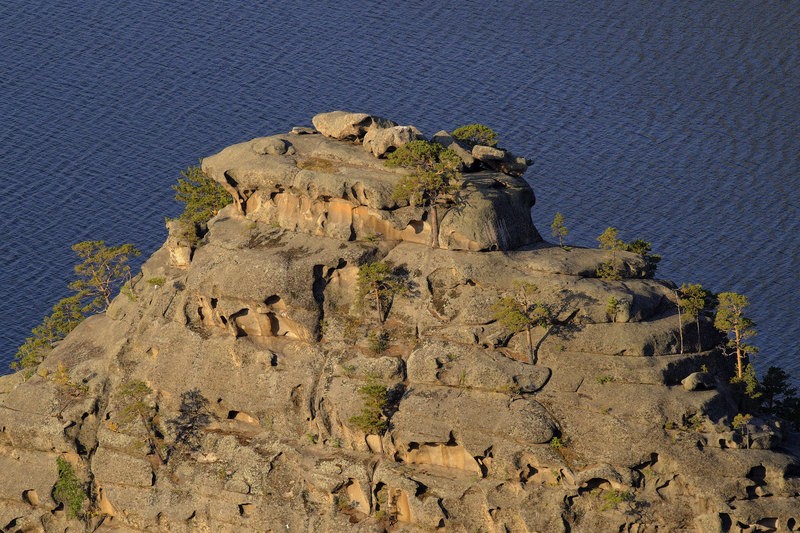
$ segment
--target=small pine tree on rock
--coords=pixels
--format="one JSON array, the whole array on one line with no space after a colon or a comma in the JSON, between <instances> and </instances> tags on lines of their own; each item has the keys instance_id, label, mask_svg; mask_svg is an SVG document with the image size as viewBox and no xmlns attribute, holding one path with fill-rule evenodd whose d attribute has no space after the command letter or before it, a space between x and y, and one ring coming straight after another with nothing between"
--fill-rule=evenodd
<instances>
[{"instance_id":1,"label":"small pine tree on rock","mask_svg":"<svg viewBox=\"0 0 800 533\"><path fill-rule=\"evenodd\" d=\"M84 308L86 312L97 311L104 311L110 305L112 296L115 290L131 280L130 258L140 256L140 251L131 244L125 244L118 246L108 246L102 241L86 241L75 244L72 248L83 261L75 266L74 270L79 279L69 284L69 288L90 299Z\"/></svg>"},{"instance_id":2,"label":"small pine tree on rock","mask_svg":"<svg viewBox=\"0 0 800 533\"><path fill-rule=\"evenodd\" d=\"M561 212L557 212L551 225L551 235L559 240L559 245L564 249L563 238L567 236L569 232L565 224L564 217Z\"/></svg>"},{"instance_id":3,"label":"small pine tree on rock","mask_svg":"<svg viewBox=\"0 0 800 533\"><path fill-rule=\"evenodd\" d=\"M532 328L539 326L545 327L553 322L549 308L542 303L534 300L534 295L538 289L535 285L528 283L519 283L515 297L508 296L500 298L491 308L495 320L512 333L525 331L529 350L530 364L535 364L536 355L534 350L532 338Z\"/></svg>"},{"instance_id":4,"label":"small pine tree on rock","mask_svg":"<svg viewBox=\"0 0 800 533\"><path fill-rule=\"evenodd\" d=\"M480 145L496 147L498 143L498 134L492 129L485 125L477 123L457 127L452 133L452 137L465 143L471 146Z\"/></svg>"}]
</instances>

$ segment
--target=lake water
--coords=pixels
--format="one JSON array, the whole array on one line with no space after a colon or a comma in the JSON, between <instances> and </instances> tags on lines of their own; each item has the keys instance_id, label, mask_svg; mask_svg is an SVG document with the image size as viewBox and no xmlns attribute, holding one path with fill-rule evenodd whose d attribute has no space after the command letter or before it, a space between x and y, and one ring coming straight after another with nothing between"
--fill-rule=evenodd
<instances>
[{"instance_id":1,"label":"lake water","mask_svg":"<svg viewBox=\"0 0 800 533\"><path fill-rule=\"evenodd\" d=\"M544 235L556 211L564 212L572 244L591 247L607 225L619 228L623 239L645 238L663 258L658 276L748 294L759 330L757 367L780 364L799 375L800 234L800 2L793 0L708 0L700 2L606 1L564 2L391 2L211 2L207 0L121 3L5 0L0 6L0 262L0 371L5 371L17 347L66 290L74 261L69 245L87 239L134 243L148 256L165 240L164 217L178 214L170 188L181 169L230 144L308 124L313 114L340 108L373 113L418 126L427 134L471 122L487 123L501 134L501 145L537 161L527 175L538 197L533 218Z\"/></svg>"}]
</instances>

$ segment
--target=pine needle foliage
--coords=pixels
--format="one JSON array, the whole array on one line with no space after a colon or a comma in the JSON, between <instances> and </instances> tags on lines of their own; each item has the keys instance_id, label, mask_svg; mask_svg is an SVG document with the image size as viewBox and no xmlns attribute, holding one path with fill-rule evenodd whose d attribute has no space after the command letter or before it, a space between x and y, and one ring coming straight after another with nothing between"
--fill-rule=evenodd
<instances>
[{"instance_id":1,"label":"pine needle foliage","mask_svg":"<svg viewBox=\"0 0 800 533\"><path fill-rule=\"evenodd\" d=\"M534 300L534 295L539 289L531 283L524 282L517 284L517 290L515 295L502 297L491 306L493 317L497 321L512 334L525 331L527 339L531 364L535 359L531 331L536 326L546 327L553 322L550 309L542 303Z\"/></svg>"},{"instance_id":2,"label":"pine needle foliage","mask_svg":"<svg viewBox=\"0 0 800 533\"><path fill-rule=\"evenodd\" d=\"M177 218L181 235L193 248L198 242L207 231L206 223L224 207L232 202L232 197L220 184L205 174L200 166L189 166L186 170L182 171L177 184L171 187L176 191L175 200L184 204L184 210Z\"/></svg>"},{"instance_id":3,"label":"pine needle foliage","mask_svg":"<svg viewBox=\"0 0 800 533\"><path fill-rule=\"evenodd\" d=\"M110 305L113 294L120 287L131 280L131 269L129 263L131 258L139 256L141 252L130 243L117 246L107 246L103 240L98 241L84 241L71 246L82 261L73 268L78 279L69 284L69 288L83 295L88 301L84 307L85 312L102 312Z\"/></svg>"},{"instance_id":4,"label":"pine needle foliage","mask_svg":"<svg viewBox=\"0 0 800 533\"><path fill-rule=\"evenodd\" d=\"M120 426L128 426L138 420L142 423L151 452L156 454L162 463L167 462L159 444L154 419L156 412L155 406L149 398L153 391L146 383L140 380L128 380L117 389L116 399L119 410L117 419Z\"/></svg>"},{"instance_id":5,"label":"pine needle foliage","mask_svg":"<svg viewBox=\"0 0 800 533\"><path fill-rule=\"evenodd\" d=\"M364 302L367 298L374 303L378 319L381 324L385 321L388 308L396 295L406 293L408 289L404 280L396 271L390 263L383 261L375 261L363 264L359 268L357 283L357 294L360 302Z\"/></svg>"},{"instance_id":6,"label":"pine needle foliage","mask_svg":"<svg viewBox=\"0 0 800 533\"><path fill-rule=\"evenodd\" d=\"M388 427L388 423L384 417L384 410L388 404L388 390L386 386L377 382L373 379L369 379L365 385L361 386L357 391L362 398L363 402L360 414L350 418L349 422L367 434L383 434Z\"/></svg>"},{"instance_id":7,"label":"pine needle foliage","mask_svg":"<svg viewBox=\"0 0 800 533\"><path fill-rule=\"evenodd\" d=\"M696 325L697 343L696 348L699 352L702 348L700 322L712 307L714 298L712 293L704 288L699 284L684 284L681 285L679 292L679 303L680 309L687 319L694 321Z\"/></svg>"},{"instance_id":8,"label":"pine needle foliage","mask_svg":"<svg viewBox=\"0 0 800 533\"><path fill-rule=\"evenodd\" d=\"M498 134L492 129L485 125L477 123L457 127L452 133L452 137L468 144L472 146L477 145L481 145L493 147L497 146L498 142Z\"/></svg>"},{"instance_id":9,"label":"pine needle foliage","mask_svg":"<svg viewBox=\"0 0 800 533\"><path fill-rule=\"evenodd\" d=\"M195 223L205 223L218 213L222 208L232 202L230 194L217 182L205 174L200 166L190 166L185 170L180 172L182 177L177 179L178 183L171 188L176 191L175 200L184 204L184 211L178 218Z\"/></svg>"},{"instance_id":10,"label":"pine needle foliage","mask_svg":"<svg viewBox=\"0 0 800 533\"><path fill-rule=\"evenodd\" d=\"M557 212L551 225L551 235L559 240L559 245L564 249L563 239L568 235L569 231L565 224L565 220L563 215L561 212Z\"/></svg>"},{"instance_id":11,"label":"pine needle foliage","mask_svg":"<svg viewBox=\"0 0 800 533\"><path fill-rule=\"evenodd\" d=\"M37 367L50 352L55 344L66 337L88 314L104 311L110 304L115 291L131 280L130 259L141 254L131 243L118 246L107 246L104 241L85 241L76 244L72 247L81 261L73 268L78 278L68 285L76 293L57 302L42 322L31 331L32 335L18 348L12 368L19 370L27 370L30 377L33 367Z\"/></svg>"},{"instance_id":12,"label":"pine needle foliage","mask_svg":"<svg viewBox=\"0 0 800 533\"><path fill-rule=\"evenodd\" d=\"M458 189L458 182L461 177L459 170L462 164L460 157L453 151L437 143L433 143L423 140L416 140L403 145L387 157L387 166L411 168L414 172L401 178L393 191L393 198L399 201L407 201L410 205L423 207L428 211L431 228L431 247L438 248L438 206L454 200L450 198Z\"/></svg>"},{"instance_id":13,"label":"pine needle foliage","mask_svg":"<svg viewBox=\"0 0 800 533\"><path fill-rule=\"evenodd\" d=\"M611 256L609 260L601 264L596 271L598 277L608 280L622 280L626 273L623 261L616 255L621 251L631 252L640 256L645 262L644 278L654 278L658 263L662 260L660 255L651 253L652 246L650 242L640 239L635 239L628 244L619 238L617 229L609 226L597 239L600 243L599 248L610 252Z\"/></svg>"},{"instance_id":14,"label":"pine needle foliage","mask_svg":"<svg viewBox=\"0 0 800 533\"><path fill-rule=\"evenodd\" d=\"M24 369L30 370L39 365L52 349L54 344L67 336L85 317L84 306L81 302L85 295L81 293L61 300L55 304L50 315L46 316L41 324L32 329L32 336L27 338L24 344L18 348L12 368L19 370Z\"/></svg>"},{"instance_id":15,"label":"pine needle foliage","mask_svg":"<svg viewBox=\"0 0 800 533\"><path fill-rule=\"evenodd\" d=\"M730 353L736 355L737 377L740 381L743 377L746 363L749 356L757 353L757 348L747 342L756 335L755 323L744 314L749 302L746 296L733 292L723 292L718 295L718 305L714 323L715 327L726 335L727 339L726 346Z\"/></svg>"},{"instance_id":16,"label":"pine needle foliage","mask_svg":"<svg viewBox=\"0 0 800 533\"><path fill-rule=\"evenodd\" d=\"M56 462L58 477L52 493L55 500L63 504L68 518L77 518L82 515L83 507L84 503L87 498L83 485L77 477L71 464L62 457L57 457Z\"/></svg>"}]
</instances>

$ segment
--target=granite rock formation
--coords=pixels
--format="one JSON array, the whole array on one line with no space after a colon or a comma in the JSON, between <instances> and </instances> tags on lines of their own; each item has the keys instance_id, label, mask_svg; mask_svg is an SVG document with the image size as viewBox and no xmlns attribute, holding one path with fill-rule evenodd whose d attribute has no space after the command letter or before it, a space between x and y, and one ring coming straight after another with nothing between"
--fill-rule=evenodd
<instances>
[{"instance_id":1,"label":"granite rock formation","mask_svg":"<svg viewBox=\"0 0 800 533\"><path fill-rule=\"evenodd\" d=\"M715 351L709 334L701 352L680 354L671 282L644 278L646 265L636 254L619 253L629 277L620 281L599 280L594 273L609 254L601 250L565 249L542 242L529 216L535 195L519 174L522 163L510 155L464 150L463 204L441 212L441 249L428 248L430 225L421 210L392 200L392 187L405 171L387 168L377 156L419 135L418 130L364 114L336 112L314 117L314 127L238 144L203 160L203 169L228 189L235 201L209 222L209 231L194 251L173 237L149 258L132 284L132 297L118 296L106 312L89 318L60 343L29 379L20 373L0 378L0 528L4 531L80 531L84 529L135 531L586 531L790 531L800 529L800 461L787 450L778 426L752 423L749 444L729 426L738 409L726 385L730 362ZM524 333L512 335L493 318L492 303L514 292L520 281L537 285L537 297L553 311L550 325L533 330L534 365ZM393 297L382 325L369 305L356 296L359 266L380 259L401 271L407 291ZM54 497L57 456L70 462L90 495L85 521L72 520ZM370 432L354 421L366 406L365 384L385 386L384 431ZM149 392L137 399L142 416L131 418L125 383L145 383ZM607 310L610 297L619 302L612 317ZM445 131L436 137L454 143Z\"/></svg>"}]
</instances>

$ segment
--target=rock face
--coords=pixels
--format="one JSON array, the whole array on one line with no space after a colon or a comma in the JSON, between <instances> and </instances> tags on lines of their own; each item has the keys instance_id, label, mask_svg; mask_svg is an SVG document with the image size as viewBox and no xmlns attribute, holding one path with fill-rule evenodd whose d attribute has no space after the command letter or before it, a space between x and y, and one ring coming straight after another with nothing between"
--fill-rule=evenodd
<instances>
[{"instance_id":1,"label":"rock face","mask_svg":"<svg viewBox=\"0 0 800 533\"><path fill-rule=\"evenodd\" d=\"M203 170L226 188L232 194L239 214L259 222L278 225L286 229L343 240L381 239L425 244L431 241L430 213L392 197L396 184L409 170L388 167L376 157L419 137L419 131L412 126L395 126L393 122L363 114L335 112L314 116L314 124L324 135L281 135L258 139L232 146L203 160ZM463 174L457 201L438 209L440 247L456 250L508 250L539 242L541 238L531 222L530 211L535 202L532 190L523 179L496 171L480 170ZM349 138L363 139L363 147L332 139Z\"/></svg>"},{"instance_id":2,"label":"rock face","mask_svg":"<svg viewBox=\"0 0 800 533\"><path fill-rule=\"evenodd\" d=\"M618 282L596 279L595 270L609 256L600 250L564 249L540 242L528 215L534 195L521 179L484 169L465 175L466 208L448 210L441 219L443 249L429 249L424 233L430 229L417 210L391 200L392 185L400 175L356 143L382 122L368 115L338 114L313 121L318 130L355 141L338 141L304 130L236 145L204 160L204 169L227 187L236 201L209 222L209 233L194 251L174 236L146 262L132 286L132 297L119 296L105 313L87 319L60 344L28 380L21 373L0 378L0 528L9 531L80 531L85 525L67 517L54 498L57 456L70 462L88 494L86 527L130 531L664 531L795 531L800 523L800 462L789 454L767 449L779 445L780 432L765 421L754 425L749 447L729 427L737 408L724 379L730 363L714 350L680 355L671 283L642 277L646 264L634 254L618 254L633 277ZM519 281L537 285L536 299L552 311L552 324L532 330L530 348L524 332L512 335L494 319L491 307L501 297L514 295ZM387 303L384 323L357 288L359 266L379 259L393 264L406 289ZM376 416L383 426L362 423L377 395L385 403ZM147 392L131 400L130 383L143 383ZM606 314L610 298L619 302L613 318Z\"/></svg>"}]
</instances>

